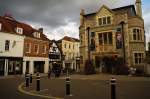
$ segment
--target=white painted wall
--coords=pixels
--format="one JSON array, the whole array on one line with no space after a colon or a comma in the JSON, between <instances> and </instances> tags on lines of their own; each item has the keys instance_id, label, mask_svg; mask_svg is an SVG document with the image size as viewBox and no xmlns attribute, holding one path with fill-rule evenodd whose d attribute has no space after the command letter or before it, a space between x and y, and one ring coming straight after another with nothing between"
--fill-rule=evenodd
<instances>
[{"instance_id":1,"label":"white painted wall","mask_svg":"<svg viewBox=\"0 0 150 99\"><path fill-rule=\"evenodd\" d=\"M1 32L0 33L0 56L15 57L23 57L23 52L24 40L24 36L23 36L12 34ZM10 42L9 51L5 51L5 42L6 40L10 40ZM15 46L14 43L14 42L16 42Z\"/></svg>"}]
</instances>

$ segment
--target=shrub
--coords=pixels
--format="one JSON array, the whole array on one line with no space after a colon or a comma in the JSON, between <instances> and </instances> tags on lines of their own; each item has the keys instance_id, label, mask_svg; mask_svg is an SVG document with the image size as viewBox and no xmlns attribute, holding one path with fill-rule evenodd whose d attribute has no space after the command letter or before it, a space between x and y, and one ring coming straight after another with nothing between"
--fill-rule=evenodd
<instances>
[{"instance_id":1,"label":"shrub","mask_svg":"<svg viewBox=\"0 0 150 99\"><path fill-rule=\"evenodd\" d=\"M144 71L144 66L140 65L138 66L136 66L136 75L139 76L143 76L145 72Z\"/></svg>"},{"instance_id":2,"label":"shrub","mask_svg":"<svg viewBox=\"0 0 150 99\"><path fill-rule=\"evenodd\" d=\"M122 65L117 65L116 68L116 74L121 75L128 75L129 74L128 69L129 71L129 67L124 64L120 64Z\"/></svg>"}]
</instances>

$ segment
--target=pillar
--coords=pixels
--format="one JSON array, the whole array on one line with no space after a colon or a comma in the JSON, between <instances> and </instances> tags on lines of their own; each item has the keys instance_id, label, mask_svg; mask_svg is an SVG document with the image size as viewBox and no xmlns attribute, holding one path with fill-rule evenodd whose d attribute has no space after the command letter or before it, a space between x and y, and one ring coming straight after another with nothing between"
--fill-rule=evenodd
<instances>
[{"instance_id":1,"label":"pillar","mask_svg":"<svg viewBox=\"0 0 150 99\"><path fill-rule=\"evenodd\" d=\"M44 73L48 73L49 67L49 61L45 61L44 68Z\"/></svg>"},{"instance_id":2,"label":"pillar","mask_svg":"<svg viewBox=\"0 0 150 99\"><path fill-rule=\"evenodd\" d=\"M34 73L34 61L30 61L29 68L29 73L32 74Z\"/></svg>"},{"instance_id":3,"label":"pillar","mask_svg":"<svg viewBox=\"0 0 150 99\"><path fill-rule=\"evenodd\" d=\"M22 68L23 74L25 74L26 70L26 61L23 61L23 70Z\"/></svg>"},{"instance_id":4,"label":"pillar","mask_svg":"<svg viewBox=\"0 0 150 99\"><path fill-rule=\"evenodd\" d=\"M7 76L8 74L8 59L5 59L4 70L4 76Z\"/></svg>"}]
</instances>

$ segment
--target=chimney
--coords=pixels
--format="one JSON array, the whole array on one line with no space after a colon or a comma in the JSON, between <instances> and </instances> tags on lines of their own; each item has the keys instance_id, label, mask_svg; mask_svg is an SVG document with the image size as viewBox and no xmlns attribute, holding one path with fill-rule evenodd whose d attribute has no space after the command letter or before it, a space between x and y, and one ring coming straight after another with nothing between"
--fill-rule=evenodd
<instances>
[{"instance_id":1,"label":"chimney","mask_svg":"<svg viewBox=\"0 0 150 99\"><path fill-rule=\"evenodd\" d=\"M142 3L141 0L136 0L136 4L135 2L136 8L136 12L139 17L142 17L142 6L141 8Z\"/></svg>"},{"instance_id":2,"label":"chimney","mask_svg":"<svg viewBox=\"0 0 150 99\"><path fill-rule=\"evenodd\" d=\"M39 30L42 34L43 32L43 28L39 28Z\"/></svg>"},{"instance_id":3,"label":"chimney","mask_svg":"<svg viewBox=\"0 0 150 99\"><path fill-rule=\"evenodd\" d=\"M84 10L82 8L80 11L80 26L83 26L84 22Z\"/></svg>"}]
</instances>

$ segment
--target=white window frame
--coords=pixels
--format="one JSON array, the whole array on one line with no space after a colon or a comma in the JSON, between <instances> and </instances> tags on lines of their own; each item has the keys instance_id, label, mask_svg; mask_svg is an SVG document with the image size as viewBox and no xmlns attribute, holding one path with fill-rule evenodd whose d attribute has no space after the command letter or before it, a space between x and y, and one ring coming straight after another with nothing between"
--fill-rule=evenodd
<instances>
[{"instance_id":1,"label":"white window frame","mask_svg":"<svg viewBox=\"0 0 150 99\"><path fill-rule=\"evenodd\" d=\"M98 26L105 26L113 24L112 23L112 16L102 16L104 17L99 17L97 18ZM107 18L110 17L110 24L108 24L108 22ZM102 24L104 23L103 19L106 18L106 24ZM101 25L99 24L99 20L100 18L102 22L101 21Z\"/></svg>"},{"instance_id":2,"label":"white window frame","mask_svg":"<svg viewBox=\"0 0 150 99\"><path fill-rule=\"evenodd\" d=\"M2 24L0 22L0 32L2 28Z\"/></svg>"},{"instance_id":3,"label":"white window frame","mask_svg":"<svg viewBox=\"0 0 150 99\"><path fill-rule=\"evenodd\" d=\"M17 33L19 34L23 34L23 28L21 28L17 27L16 30Z\"/></svg>"},{"instance_id":4,"label":"white window frame","mask_svg":"<svg viewBox=\"0 0 150 99\"><path fill-rule=\"evenodd\" d=\"M143 54L143 60L144 58L144 52L140 52L136 51L138 52L133 52L133 61L134 65L140 65L142 63L135 63L135 53L139 54L139 53ZM142 60L141 59L141 61L142 61Z\"/></svg>"},{"instance_id":5,"label":"white window frame","mask_svg":"<svg viewBox=\"0 0 150 99\"><path fill-rule=\"evenodd\" d=\"M40 38L40 33L39 32L35 32L33 33L34 37L39 38Z\"/></svg>"},{"instance_id":6,"label":"white window frame","mask_svg":"<svg viewBox=\"0 0 150 99\"><path fill-rule=\"evenodd\" d=\"M45 45L43 45L44 52L42 52L42 54L46 54L47 46Z\"/></svg>"},{"instance_id":7,"label":"white window frame","mask_svg":"<svg viewBox=\"0 0 150 99\"><path fill-rule=\"evenodd\" d=\"M27 44L29 44L29 47L28 51L24 52L27 53L31 53L31 43L30 43L26 43L25 46L27 46Z\"/></svg>"},{"instance_id":8,"label":"white window frame","mask_svg":"<svg viewBox=\"0 0 150 99\"><path fill-rule=\"evenodd\" d=\"M39 52L39 44L34 44L34 53L38 54ZM35 45L37 45L37 51L35 53Z\"/></svg>"},{"instance_id":9,"label":"white window frame","mask_svg":"<svg viewBox=\"0 0 150 99\"><path fill-rule=\"evenodd\" d=\"M132 41L138 41L143 41L143 32L142 28L141 28L136 27L132 28L131 32L132 30ZM135 28L137 32L138 29L139 30L139 34L140 38L139 36L140 39L138 40L138 33L136 32L135 35L136 33L136 39L134 40L134 35L133 37L134 32L133 31ZM140 32L141 30L141 34Z\"/></svg>"},{"instance_id":10,"label":"white window frame","mask_svg":"<svg viewBox=\"0 0 150 99\"><path fill-rule=\"evenodd\" d=\"M10 40L5 40L5 51L9 51L10 50ZM9 43L9 45L6 45L6 41L8 41ZM6 46L8 46L8 49L6 49Z\"/></svg>"}]
</instances>

